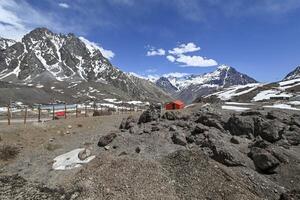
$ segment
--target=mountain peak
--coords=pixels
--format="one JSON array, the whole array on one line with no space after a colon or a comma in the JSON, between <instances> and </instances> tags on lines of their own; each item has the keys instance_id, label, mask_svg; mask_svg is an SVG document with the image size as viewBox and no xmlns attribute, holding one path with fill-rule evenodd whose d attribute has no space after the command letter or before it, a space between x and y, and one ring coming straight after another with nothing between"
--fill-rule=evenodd
<instances>
[{"instance_id":1,"label":"mountain peak","mask_svg":"<svg viewBox=\"0 0 300 200\"><path fill-rule=\"evenodd\" d=\"M217 70L226 70L229 71L227 70L233 69L233 68L227 65L223 64L219 66L218 65Z\"/></svg>"},{"instance_id":2,"label":"mountain peak","mask_svg":"<svg viewBox=\"0 0 300 200\"><path fill-rule=\"evenodd\" d=\"M286 80L290 80L298 78L300 78L300 66L297 66L293 71L286 75L287 76L283 79Z\"/></svg>"}]
</instances>

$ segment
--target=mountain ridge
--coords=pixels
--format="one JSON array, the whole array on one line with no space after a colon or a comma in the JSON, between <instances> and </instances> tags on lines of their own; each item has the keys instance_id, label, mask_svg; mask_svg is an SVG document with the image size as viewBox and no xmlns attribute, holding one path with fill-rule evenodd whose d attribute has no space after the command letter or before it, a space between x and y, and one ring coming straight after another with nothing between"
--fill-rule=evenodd
<instances>
[{"instance_id":1,"label":"mountain ridge","mask_svg":"<svg viewBox=\"0 0 300 200\"><path fill-rule=\"evenodd\" d=\"M192 101L200 96L204 96L214 92L220 89L229 87L235 85L243 85L251 83L257 83L257 81L245 74L239 72L232 67L225 65L220 65L216 70L212 72L199 75L195 75L195 74L178 77L171 76L167 77L161 77L156 81L156 85L160 87L165 91L168 92L175 98L181 99L187 103L191 103ZM176 88L177 90L173 89Z\"/></svg>"},{"instance_id":2,"label":"mountain ridge","mask_svg":"<svg viewBox=\"0 0 300 200\"><path fill-rule=\"evenodd\" d=\"M46 102L53 98L61 100L74 101L74 98L79 101L84 101L94 99L112 98L141 100L146 101L165 101L170 99L169 95L162 91L154 84L128 74L113 66L108 59L104 57L99 49L88 45L78 37L73 34L56 34L45 28L37 28L24 36L21 41L13 44L0 51L0 81L9 82L26 86L45 91L50 97L45 99ZM15 96L12 93L10 98L23 100L19 95ZM20 96L26 96L25 93ZM89 91L90 87L94 88Z\"/></svg>"}]
</instances>

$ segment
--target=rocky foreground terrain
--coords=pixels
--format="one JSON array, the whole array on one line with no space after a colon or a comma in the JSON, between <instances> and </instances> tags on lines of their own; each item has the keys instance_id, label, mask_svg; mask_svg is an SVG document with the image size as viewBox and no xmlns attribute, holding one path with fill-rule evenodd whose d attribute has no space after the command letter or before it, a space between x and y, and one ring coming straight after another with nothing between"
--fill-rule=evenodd
<instances>
[{"instance_id":1,"label":"rocky foreground terrain","mask_svg":"<svg viewBox=\"0 0 300 200\"><path fill-rule=\"evenodd\" d=\"M170 112L162 112L153 106L142 114L135 114L120 116L111 116L58 121L37 125L32 128L27 128L21 133L18 128L10 129L0 126L1 145L6 144L13 145L14 134L19 137L16 147L22 146L17 156L5 161L0 161L0 199L226 199L230 200L241 199L258 199L285 200L300 199L300 115L298 111L270 109L266 108L254 109L240 113L222 110L218 104L206 106L199 104L182 111ZM52 170L53 158L78 147L84 147L90 150L83 154L96 155L95 159L79 168L62 171ZM63 134L69 129L69 134Z\"/></svg>"}]
</instances>

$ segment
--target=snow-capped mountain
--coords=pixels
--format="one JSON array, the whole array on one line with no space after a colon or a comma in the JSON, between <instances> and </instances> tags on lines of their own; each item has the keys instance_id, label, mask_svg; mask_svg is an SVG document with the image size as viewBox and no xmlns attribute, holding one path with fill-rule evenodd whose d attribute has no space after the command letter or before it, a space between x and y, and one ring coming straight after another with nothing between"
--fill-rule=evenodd
<instances>
[{"instance_id":1,"label":"snow-capped mountain","mask_svg":"<svg viewBox=\"0 0 300 200\"><path fill-rule=\"evenodd\" d=\"M287 102L291 104L295 103L300 105L299 103L300 97L300 66L298 66L292 72L288 73L282 81L270 83L258 83L242 85L232 86L211 94L197 100L195 101L220 101L218 100L226 101L249 102L275 102L279 101L283 102Z\"/></svg>"},{"instance_id":2,"label":"snow-capped mountain","mask_svg":"<svg viewBox=\"0 0 300 200\"><path fill-rule=\"evenodd\" d=\"M166 77L162 77L156 81L156 85L160 87L165 91L170 93L176 98L183 100L188 103L192 102L195 99L200 96L207 95L216 91L222 88L226 88L235 85L243 85L251 83L256 83L257 81L250 77L237 71L233 68L225 65L220 65L215 71L201 75L189 75L180 77L170 76Z\"/></svg>"},{"instance_id":3,"label":"snow-capped mountain","mask_svg":"<svg viewBox=\"0 0 300 200\"><path fill-rule=\"evenodd\" d=\"M5 49L10 46L11 46L16 43L16 41L9 39L7 39L0 37L0 51Z\"/></svg>"},{"instance_id":4,"label":"snow-capped mountain","mask_svg":"<svg viewBox=\"0 0 300 200\"><path fill-rule=\"evenodd\" d=\"M289 73L284 79L285 80L290 80L298 78L300 78L300 66L296 67L296 69Z\"/></svg>"},{"instance_id":5,"label":"snow-capped mountain","mask_svg":"<svg viewBox=\"0 0 300 200\"><path fill-rule=\"evenodd\" d=\"M56 34L45 28L37 28L23 37L21 42L12 43L7 40L2 40L2 49L0 52L0 81L37 88L46 92L50 98L54 97L63 100L62 98L69 100L90 99L102 99L104 96L131 99L144 100L154 100L159 101L162 99L169 99L167 95L153 84L149 82L123 72L112 65L108 59L103 56L101 49L85 39L76 37L74 34ZM15 96L11 98L19 98Z\"/></svg>"}]
</instances>

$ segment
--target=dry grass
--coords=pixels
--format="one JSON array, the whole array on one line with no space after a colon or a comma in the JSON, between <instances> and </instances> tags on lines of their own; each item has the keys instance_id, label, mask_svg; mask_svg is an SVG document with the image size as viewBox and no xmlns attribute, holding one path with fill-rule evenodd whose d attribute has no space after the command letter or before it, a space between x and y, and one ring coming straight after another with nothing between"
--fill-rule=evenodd
<instances>
[{"instance_id":1,"label":"dry grass","mask_svg":"<svg viewBox=\"0 0 300 200\"><path fill-rule=\"evenodd\" d=\"M7 160L13 159L18 155L19 151L19 149L17 147L9 145L1 145L0 148L0 160L9 161Z\"/></svg>"}]
</instances>

